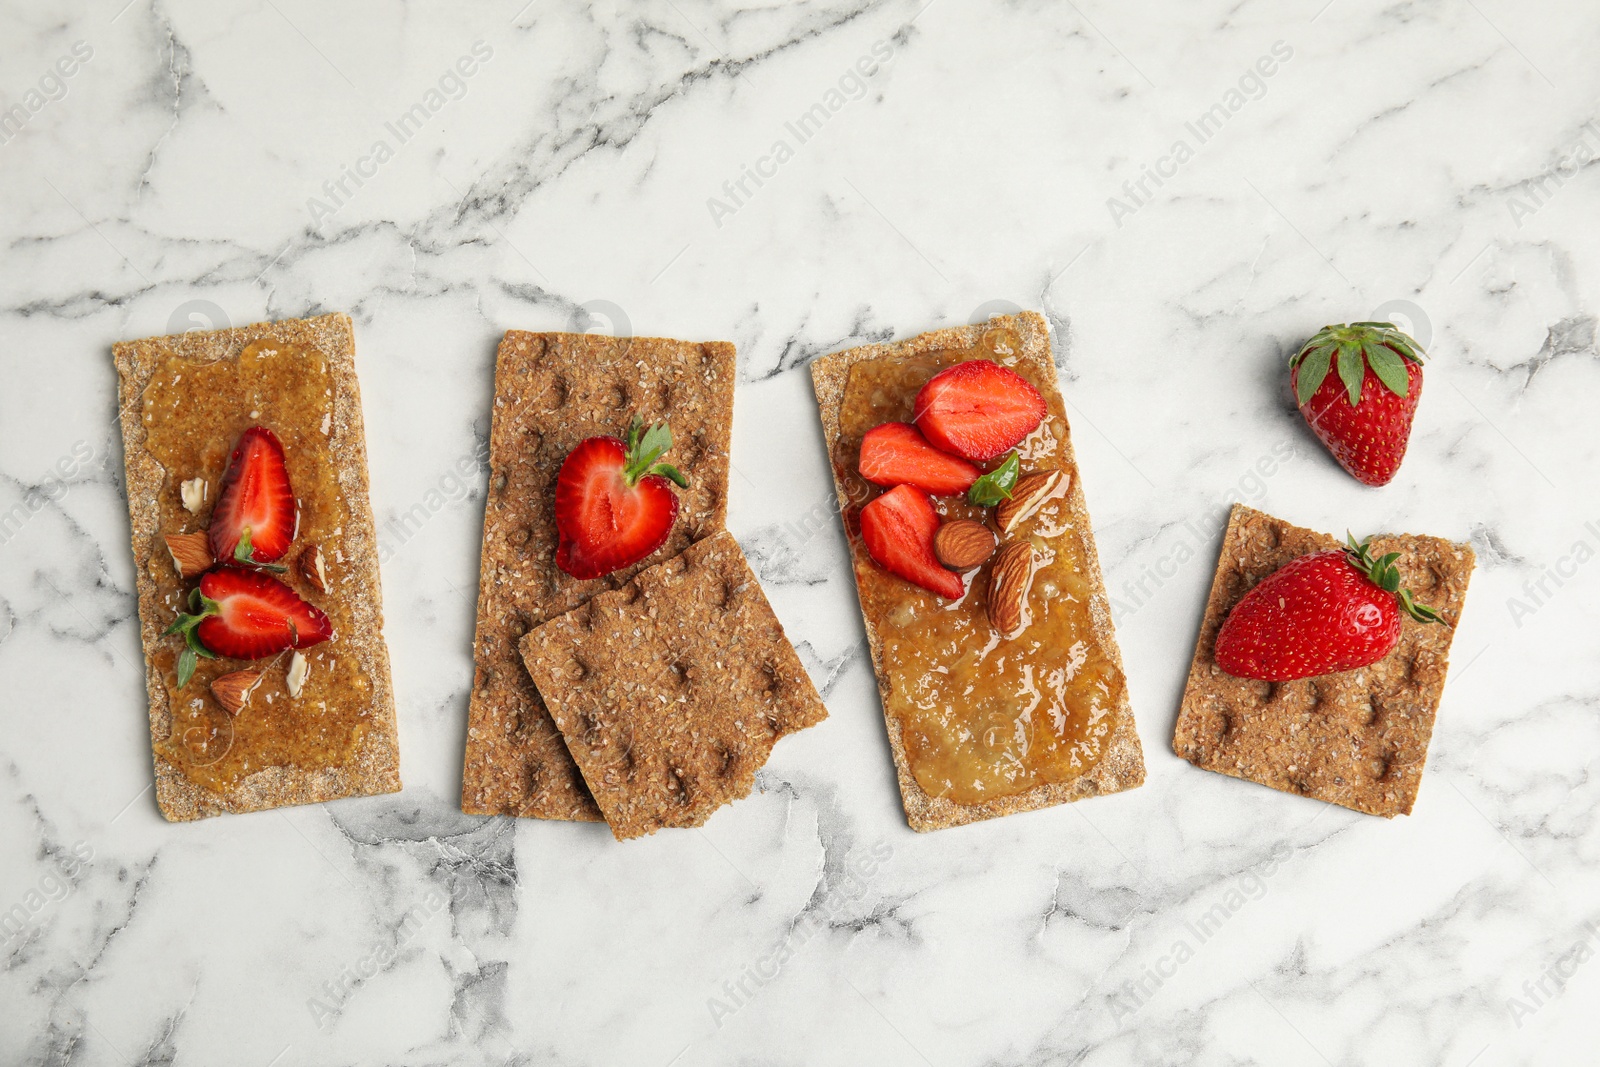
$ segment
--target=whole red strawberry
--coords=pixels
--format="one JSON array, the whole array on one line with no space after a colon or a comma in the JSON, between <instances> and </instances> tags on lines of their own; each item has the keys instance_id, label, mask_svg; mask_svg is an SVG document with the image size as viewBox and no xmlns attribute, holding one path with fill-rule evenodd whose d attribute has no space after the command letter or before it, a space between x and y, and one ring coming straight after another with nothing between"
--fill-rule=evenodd
<instances>
[{"instance_id":1,"label":"whole red strawberry","mask_svg":"<svg viewBox=\"0 0 1600 1067\"><path fill-rule=\"evenodd\" d=\"M567 456L556 480L554 516L558 532L556 563L566 573L578 579L594 579L638 561L656 551L668 539L680 506L671 484L687 487L687 478L672 465L657 460L672 446L672 435L664 423L645 429L640 418L635 416L626 441L609 435L584 438Z\"/></svg>"},{"instance_id":2,"label":"whole red strawberry","mask_svg":"<svg viewBox=\"0 0 1600 1067\"><path fill-rule=\"evenodd\" d=\"M1439 622L1439 615L1429 607L1415 603L1408 591L1399 588L1398 552L1372 559L1368 540L1358 544L1350 536L1348 549L1332 550L1297 557L1264 579L1235 605L1215 639L1215 662L1233 676L1272 681L1289 681L1360 668L1381 660L1395 647L1401 633L1402 611L1422 623Z\"/></svg>"},{"instance_id":3,"label":"whole red strawberry","mask_svg":"<svg viewBox=\"0 0 1600 1067\"><path fill-rule=\"evenodd\" d=\"M1422 387L1421 349L1416 342L1389 323L1361 322L1324 328L1290 359L1292 388L1304 419L1341 465L1362 483L1382 487L1393 478L1404 456Z\"/></svg>"}]
</instances>

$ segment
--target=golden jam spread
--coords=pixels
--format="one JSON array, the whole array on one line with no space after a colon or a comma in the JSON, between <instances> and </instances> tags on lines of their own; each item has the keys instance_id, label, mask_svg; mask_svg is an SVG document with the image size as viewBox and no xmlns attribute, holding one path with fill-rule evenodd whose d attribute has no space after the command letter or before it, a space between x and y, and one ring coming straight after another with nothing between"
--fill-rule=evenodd
<instances>
[{"instance_id":1,"label":"golden jam spread","mask_svg":"<svg viewBox=\"0 0 1600 1067\"><path fill-rule=\"evenodd\" d=\"M911 421L915 394L936 373L971 358L991 359L1018 372L1050 400L1050 413L1019 446L1022 474L1062 466L1069 426L1052 381L1043 380L1037 367L1014 356L1019 347L1007 328L990 330L979 349L935 352L863 361L852 367L842 403L835 465L847 492L846 529L856 548L856 577L863 609L878 634L887 693L887 712L899 721L909 769L925 793L965 804L980 803L1078 777L1093 768L1101 754L1126 682L1094 637L1083 537L1073 526L1065 495L1057 494L1010 536L1032 541L1039 564L1030 592L1031 624L1015 639L1004 640L989 623L985 601L991 563L965 575L967 593L952 603L878 568L859 544L859 511L881 490L862 479L857 470L861 438L869 429L887 421ZM957 497L935 497L942 518L989 519L988 512Z\"/></svg>"},{"instance_id":2,"label":"golden jam spread","mask_svg":"<svg viewBox=\"0 0 1600 1067\"><path fill-rule=\"evenodd\" d=\"M237 360L198 363L171 355L156 371L141 401L147 448L167 473L159 504L163 535L205 530L232 451L242 431L253 425L267 426L281 439L299 511L297 533L286 555L277 562L290 568L278 577L330 616L335 637L303 651L311 670L298 698L290 698L284 681L291 651L262 662L203 658L187 687L177 688L176 661L184 643L178 635L163 639L153 659L167 682L173 719L171 734L156 750L190 779L213 790L227 789L252 772L275 766L313 770L347 764L368 726L372 684L354 654L345 654L344 637L353 631L353 607L345 598L344 531L355 527L336 476L332 450L334 390L327 360L315 349L264 339L248 345ZM182 611L194 581L181 580L160 540L150 550L149 567L159 603L173 616ZM260 670L264 676L237 717L230 717L209 692L212 679L242 668ZM329 591L322 595L297 572L298 555L312 542L322 547ZM180 501L181 482L204 477L207 497L198 514L189 514Z\"/></svg>"}]
</instances>

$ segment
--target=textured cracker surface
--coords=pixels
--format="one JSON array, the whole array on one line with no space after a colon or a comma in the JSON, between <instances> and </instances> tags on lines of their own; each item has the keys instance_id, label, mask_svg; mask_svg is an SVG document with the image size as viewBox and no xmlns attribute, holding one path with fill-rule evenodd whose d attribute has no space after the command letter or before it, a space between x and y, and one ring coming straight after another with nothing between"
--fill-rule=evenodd
<instances>
[{"instance_id":1,"label":"textured cracker surface","mask_svg":"<svg viewBox=\"0 0 1600 1067\"><path fill-rule=\"evenodd\" d=\"M468 813L595 821L601 816L517 651L517 642L531 629L629 581L638 572L721 530L725 522L735 365L734 345L724 342L696 343L665 339L508 331L498 350L489 456L490 476L482 543L473 686L463 772L462 809ZM601 434L624 436L635 412L648 423L667 421L674 443L666 458L686 474L691 486L679 491L680 515L663 548L641 562L598 580L570 579L554 562L557 538L553 512L554 482L567 453L584 438Z\"/></svg>"},{"instance_id":2,"label":"textured cracker surface","mask_svg":"<svg viewBox=\"0 0 1600 1067\"><path fill-rule=\"evenodd\" d=\"M1405 617L1400 641L1388 657L1366 668L1282 684L1238 678L1225 674L1214 660L1214 640L1228 611L1259 581L1299 555L1340 547L1339 539L1292 525L1242 505L1235 505L1225 537L1175 730L1174 751L1199 767L1384 817L1411 813L1421 779L1428 745L1446 681L1449 652L1475 560L1471 547L1434 537L1403 535L1373 539L1373 555L1398 551L1402 585L1443 616L1444 624L1423 625Z\"/></svg>"},{"instance_id":3,"label":"textured cracker surface","mask_svg":"<svg viewBox=\"0 0 1600 1067\"><path fill-rule=\"evenodd\" d=\"M168 689L151 656L171 618L159 608L150 568L152 553L165 557L158 500L161 494L175 494L186 472L167 472L145 447L146 430L137 403L162 359L170 354L199 363L233 360L253 341L269 339L316 348L328 359L333 388L329 444L354 528L344 531L346 587L354 588L355 633L341 635L343 650L358 657L372 683L371 722L349 765L310 772L274 766L249 775L225 792L216 792L191 781L161 755L154 755L157 804L168 820L179 821L400 790L394 699L387 648L382 637L382 608L377 545L371 503L352 323L343 313L325 316L118 343L112 349L119 376L119 399L141 633L145 653L152 745L170 736L172 720Z\"/></svg>"},{"instance_id":4,"label":"textured cracker surface","mask_svg":"<svg viewBox=\"0 0 1600 1067\"><path fill-rule=\"evenodd\" d=\"M1013 795L970 806L925 793L908 768L899 720L888 713L890 680L884 670L878 629L882 622L862 609L908 825L918 831L930 831L1135 788L1144 782L1144 760L1126 690L1111 714L1116 718L1099 761L1090 772L1070 781L1043 785ZM985 331L1003 326L1013 329L1022 341L1021 359L1040 367L1047 387L1043 392L1051 414L1068 421L1058 389L1046 321L1036 312L1026 312L1013 316L995 316L986 323L929 332L902 342L869 345L824 356L812 363L812 374L841 510L849 507L847 489L832 458L840 438L839 418L851 369L858 362L939 350L976 348ZM1068 472L1072 485L1066 501L1072 524L1082 533L1087 575L1093 589L1093 633L1084 637L1098 644L1125 677L1086 504L1069 432L1058 467ZM858 562L865 551L852 537L850 547Z\"/></svg>"},{"instance_id":5,"label":"textured cracker surface","mask_svg":"<svg viewBox=\"0 0 1600 1067\"><path fill-rule=\"evenodd\" d=\"M724 531L694 544L680 555L639 573L627 587L595 596L584 605L533 630L521 641L522 656L609 826L618 840L646 835L664 827L699 827L719 807L750 794L756 773L779 738L822 721L828 714L733 536Z\"/></svg>"}]
</instances>

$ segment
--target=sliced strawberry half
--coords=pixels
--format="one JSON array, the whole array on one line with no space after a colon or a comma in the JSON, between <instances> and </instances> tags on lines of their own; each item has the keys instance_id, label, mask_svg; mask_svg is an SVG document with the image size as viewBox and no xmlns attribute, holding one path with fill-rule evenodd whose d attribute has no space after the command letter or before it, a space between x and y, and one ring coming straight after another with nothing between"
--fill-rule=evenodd
<instances>
[{"instance_id":1,"label":"sliced strawberry half","mask_svg":"<svg viewBox=\"0 0 1600 1067\"><path fill-rule=\"evenodd\" d=\"M948 368L929 380L917 394L914 405L916 426L934 447L975 461L987 461L1011 449L1036 428L1047 414L1047 405L1038 390L1019 374L989 360L970 360Z\"/></svg>"},{"instance_id":2,"label":"sliced strawberry half","mask_svg":"<svg viewBox=\"0 0 1600 1067\"><path fill-rule=\"evenodd\" d=\"M977 467L965 460L934 448L914 425L902 422L893 422L880 425L867 432L862 439L858 469L866 480L882 486L911 485L933 495L958 495L966 492L982 473Z\"/></svg>"},{"instance_id":3,"label":"sliced strawberry half","mask_svg":"<svg viewBox=\"0 0 1600 1067\"><path fill-rule=\"evenodd\" d=\"M289 648L304 649L333 637L332 623L324 612L302 599L292 588L266 573L228 564L205 574L190 595L190 613L180 614L166 633L183 635L187 643L178 663L179 686L187 685L199 658L261 659Z\"/></svg>"},{"instance_id":4,"label":"sliced strawberry half","mask_svg":"<svg viewBox=\"0 0 1600 1067\"><path fill-rule=\"evenodd\" d=\"M297 506L290 482L283 446L275 434L264 426L254 426L244 431L235 447L220 485L209 528L210 545L215 559L265 566L284 556L293 540L297 522Z\"/></svg>"},{"instance_id":5,"label":"sliced strawberry half","mask_svg":"<svg viewBox=\"0 0 1600 1067\"><path fill-rule=\"evenodd\" d=\"M886 571L950 600L960 599L965 590L961 576L941 565L934 552L934 537L941 520L927 494L910 485L899 485L868 503L860 513L861 537L870 557Z\"/></svg>"},{"instance_id":6,"label":"sliced strawberry half","mask_svg":"<svg viewBox=\"0 0 1600 1067\"><path fill-rule=\"evenodd\" d=\"M687 478L672 465L658 461L673 443L669 428L661 423L644 430L641 419L634 417L627 441L608 435L585 438L568 455L558 476L555 492L555 517L558 533L556 565L579 580L597 578L641 560L658 549L667 540L677 516L680 502L671 485L687 486Z\"/></svg>"}]
</instances>

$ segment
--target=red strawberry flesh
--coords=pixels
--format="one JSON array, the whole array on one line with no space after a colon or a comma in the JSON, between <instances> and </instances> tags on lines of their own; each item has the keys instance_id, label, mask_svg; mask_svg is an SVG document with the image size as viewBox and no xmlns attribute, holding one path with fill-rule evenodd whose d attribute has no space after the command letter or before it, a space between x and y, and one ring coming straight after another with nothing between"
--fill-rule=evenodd
<instances>
[{"instance_id":1,"label":"red strawberry flesh","mask_svg":"<svg viewBox=\"0 0 1600 1067\"><path fill-rule=\"evenodd\" d=\"M1395 595L1373 583L1340 549L1299 556L1268 576L1241 599L1225 620L1214 643L1216 663L1233 676L1273 681L1287 681L1360 668L1379 661L1395 647L1401 630L1401 611Z\"/></svg>"},{"instance_id":2,"label":"red strawberry flesh","mask_svg":"<svg viewBox=\"0 0 1600 1067\"><path fill-rule=\"evenodd\" d=\"M869 481L882 486L911 485L933 495L957 495L965 493L983 472L970 462L934 448L913 424L892 421L876 427L864 434L860 451L859 472Z\"/></svg>"},{"instance_id":3,"label":"red strawberry flesh","mask_svg":"<svg viewBox=\"0 0 1600 1067\"><path fill-rule=\"evenodd\" d=\"M305 649L333 637L332 625L327 615L298 596L289 586L265 573L236 566L225 566L203 575L199 585L200 594L217 604L217 612L202 619L195 631L201 643L214 654L237 659L260 659L290 648Z\"/></svg>"},{"instance_id":4,"label":"red strawberry flesh","mask_svg":"<svg viewBox=\"0 0 1600 1067\"><path fill-rule=\"evenodd\" d=\"M251 562L269 563L285 556L295 534L297 506L290 482L283 446L275 434L265 426L252 426L242 434L231 455L229 465L221 481L210 521L209 542L215 560L232 561L246 529L250 535Z\"/></svg>"},{"instance_id":5,"label":"red strawberry flesh","mask_svg":"<svg viewBox=\"0 0 1600 1067\"><path fill-rule=\"evenodd\" d=\"M940 524L940 518L927 494L909 485L900 485L869 502L860 512L860 529L862 540L872 560L886 571L947 599L958 600L966 591L962 578L939 563L933 548L934 536Z\"/></svg>"},{"instance_id":6,"label":"red strawberry flesh","mask_svg":"<svg viewBox=\"0 0 1600 1067\"><path fill-rule=\"evenodd\" d=\"M677 517L679 501L670 481L661 474L646 473L630 486L626 474L630 455L627 443L614 436L596 436L581 441L566 458L558 476L555 494L555 513L558 530L557 566L575 578L592 580L645 558L665 544Z\"/></svg>"},{"instance_id":7,"label":"red strawberry flesh","mask_svg":"<svg viewBox=\"0 0 1600 1067\"><path fill-rule=\"evenodd\" d=\"M927 382L914 399L915 425L935 448L978 462L994 459L1019 443L1040 424L1049 410L1039 391L1019 374L990 360L968 360L942 371Z\"/></svg>"}]
</instances>

